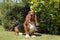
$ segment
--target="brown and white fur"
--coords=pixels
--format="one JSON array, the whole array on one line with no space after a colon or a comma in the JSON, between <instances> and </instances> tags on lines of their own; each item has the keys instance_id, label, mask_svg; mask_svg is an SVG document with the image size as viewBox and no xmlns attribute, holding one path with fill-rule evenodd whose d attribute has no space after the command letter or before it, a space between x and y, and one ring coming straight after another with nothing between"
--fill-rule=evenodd
<instances>
[{"instance_id":1,"label":"brown and white fur","mask_svg":"<svg viewBox=\"0 0 60 40\"><path fill-rule=\"evenodd\" d=\"M24 28L26 36L24 37L29 37L29 33L30 34L34 37L35 37L34 32L35 34L37 22L37 18L33 11L31 11L33 10L29 11L26 17L26 19L24 23Z\"/></svg>"},{"instance_id":2,"label":"brown and white fur","mask_svg":"<svg viewBox=\"0 0 60 40\"><path fill-rule=\"evenodd\" d=\"M33 38L34 37L36 36L34 34L36 31L37 19L36 15L34 13L32 10L30 10L27 15L24 23L23 22L24 31L26 32L23 32L27 35L24 37L30 37L29 34L31 34ZM17 25L14 29L15 29L15 34L20 34L21 35L22 34L18 28L17 29Z\"/></svg>"}]
</instances>

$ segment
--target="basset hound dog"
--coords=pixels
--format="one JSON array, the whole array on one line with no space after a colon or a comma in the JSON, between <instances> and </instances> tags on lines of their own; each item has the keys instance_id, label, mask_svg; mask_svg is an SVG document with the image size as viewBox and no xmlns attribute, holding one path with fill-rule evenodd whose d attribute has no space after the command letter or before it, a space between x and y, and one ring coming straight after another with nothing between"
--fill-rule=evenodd
<instances>
[{"instance_id":1,"label":"basset hound dog","mask_svg":"<svg viewBox=\"0 0 60 40\"><path fill-rule=\"evenodd\" d=\"M33 35L31 36L33 37L37 37L33 34L36 32L36 26L38 25L37 21L37 17L33 11L31 9L26 16L25 21L23 24L24 34L25 32L25 37L30 37L29 34ZM21 36L22 32L21 33L17 26L16 25L15 30L15 34L19 33ZM23 26L18 26L21 27ZM21 29L21 28L20 27L20 29Z\"/></svg>"}]
</instances>

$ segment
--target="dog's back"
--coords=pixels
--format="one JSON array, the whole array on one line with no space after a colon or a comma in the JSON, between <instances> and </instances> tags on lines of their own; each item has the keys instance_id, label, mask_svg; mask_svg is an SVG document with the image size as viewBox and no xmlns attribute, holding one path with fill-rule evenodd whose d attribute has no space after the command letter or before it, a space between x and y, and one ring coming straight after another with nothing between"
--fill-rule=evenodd
<instances>
[{"instance_id":1,"label":"dog's back","mask_svg":"<svg viewBox=\"0 0 60 40\"><path fill-rule=\"evenodd\" d=\"M24 31L24 29L23 24L19 24L17 27L19 31L23 33Z\"/></svg>"}]
</instances>

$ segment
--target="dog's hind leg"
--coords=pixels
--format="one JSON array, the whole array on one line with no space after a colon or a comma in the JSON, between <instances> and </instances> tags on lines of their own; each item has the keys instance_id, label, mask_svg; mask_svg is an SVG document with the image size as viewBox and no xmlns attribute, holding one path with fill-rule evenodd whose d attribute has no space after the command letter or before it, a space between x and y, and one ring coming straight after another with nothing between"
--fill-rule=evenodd
<instances>
[{"instance_id":1,"label":"dog's hind leg","mask_svg":"<svg viewBox=\"0 0 60 40\"><path fill-rule=\"evenodd\" d=\"M14 30L15 31L15 35L19 35L19 31L17 27L15 27Z\"/></svg>"}]
</instances>

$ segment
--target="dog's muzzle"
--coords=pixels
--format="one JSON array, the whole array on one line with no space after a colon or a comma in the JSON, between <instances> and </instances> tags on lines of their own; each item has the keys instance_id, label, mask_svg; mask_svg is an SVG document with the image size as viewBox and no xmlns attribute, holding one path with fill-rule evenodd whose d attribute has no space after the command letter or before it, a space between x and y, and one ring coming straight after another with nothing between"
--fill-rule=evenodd
<instances>
[{"instance_id":1,"label":"dog's muzzle","mask_svg":"<svg viewBox=\"0 0 60 40\"><path fill-rule=\"evenodd\" d=\"M30 18L32 21L32 16L34 15L30 14Z\"/></svg>"},{"instance_id":2,"label":"dog's muzzle","mask_svg":"<svg viewBox=\"0 0 60 40\"><path fill-rule=\"evenodd\" d=\"M31 17L34 15L30 14Z\"/></svg>"}]
</instances>

